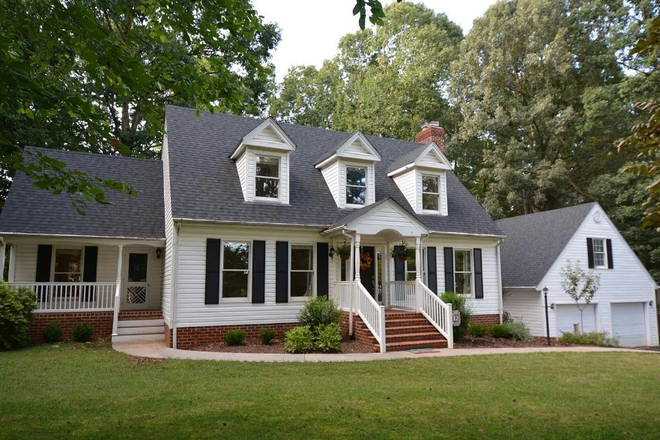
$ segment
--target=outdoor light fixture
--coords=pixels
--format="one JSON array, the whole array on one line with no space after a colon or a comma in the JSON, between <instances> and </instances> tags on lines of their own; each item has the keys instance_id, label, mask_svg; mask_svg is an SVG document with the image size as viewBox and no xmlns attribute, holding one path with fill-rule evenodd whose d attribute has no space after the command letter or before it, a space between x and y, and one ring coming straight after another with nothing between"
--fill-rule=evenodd
<instances>
[{"instance_id":1,"label":"outdoor light fixture","mask_svg":"<svg viewBox=\"0 0 660 440\"><path fill-rule=\"evenodd\" d=\"M160 259L162 255L162 251L161 248L157 248L156 251L156 258L159 259Z\"/></svg>"},{"instance_id":2,"label":"outdoor light fixture","mask_svg":"<svg viewBox=\"0 0 660 440\"><path fill-rule=\"evenodd\" d=\"M335 252L334 246L333 248L332 246L329 250L328 256L332 259L333 259Z\"/></svg>"},{"instance_id":3,"label":"outdoor light fixture","mask_svg":"<svg viewBox=\"0 0 660 440\"><path fill-rule=\"evenodd\" d=\"M546 324L547 340L547 345L549 346L551 345L550 340L549 320L548 305L548 301L547 297L549 289L548 288L544 286L542 290L544 295L545 305ZM554 308L554 303L552 306L553 310Z\"/></svg>"},{"instance_id":4,"label":"outdoor light fixture","mask_svg":"<svg viewBox=\"0 0 660 440\"><path fill-rule=\"evenodd\" d=\"M652 307L654 303L652 300L650 301L649 302L649 306L651 306Z\"/></svg>"},{"instance_id":5,"label":"outdoor light fixture","mask_svg":"<svg viewBox=\"0 0 660 440\"><path fill-rule=\"evenodd\" d=\"M554 310L555 308L555 303L553 303L550 305L550 309Z\"/></svg>"}]
</instances>

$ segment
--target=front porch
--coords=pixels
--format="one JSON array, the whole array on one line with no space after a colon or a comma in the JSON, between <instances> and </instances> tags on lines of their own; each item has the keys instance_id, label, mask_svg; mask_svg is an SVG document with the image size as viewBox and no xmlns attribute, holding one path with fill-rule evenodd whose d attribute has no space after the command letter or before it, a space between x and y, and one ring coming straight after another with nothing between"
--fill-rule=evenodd
<instances>
[{"instance_id":1,"label":"front porch","mask_svg":"<svg viewBox=\"0 0 660 440\"><path fill-rule=\"evenodd\" d=\"M118 336L121 321L153 320L156 313L162 324L161 297L164 257L163 240L132 240L37 237L12 237L8 242L10 253L8 284L15 288L26 288L35 292L37 303L34 323L30 333L31 339L40 341L43 329L49 324L57 323L64 329L64 338L70 338L72 327L77 324L91 324L94 328L94 334L98 337Z\"/></svg>"}]
</instances>

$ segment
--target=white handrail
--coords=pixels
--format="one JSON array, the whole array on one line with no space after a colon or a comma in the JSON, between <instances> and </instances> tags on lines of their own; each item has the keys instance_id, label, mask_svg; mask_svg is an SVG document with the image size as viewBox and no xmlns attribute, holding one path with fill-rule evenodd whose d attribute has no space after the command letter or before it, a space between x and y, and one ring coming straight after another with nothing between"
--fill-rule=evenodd
<instances>
[{"instance_id":1,"label":"white handrail","mask_svg":"<svg viewBox=\"0 0 660 440\"><path fill-rule=\"evenodd\" d=\"M429 321L447 340L448 344L448 348L453 348L453 330L452 305L444 302L424 284L420 280L416 280L419 310Z\"/></svg>"},{"instance_id":2,"label":"white handrail","mask_svg":"<svg viewBox=\"0 0 660 440\"><path fill-rule=\"evenodd\" d=\"M379 344L381 353L386 353L385 318L385 308L379 304L359 281L356 281L358 301L357 299L358 306L357 309L359 315L365 324L369 329Z\"/></svg>"},{"instance_id":3,"label":"white handrail","mask_svg":"<svg viewBox=\"0 0 660 440\"><path fill-rule=\"evenodd\" d=\"M115 283L79 282L64 283L60 282L14 282L8 284L13 288L26 288L36 293L37 307L36 312L57 312L80 311L104 311L113 310L115 306Z\"/></svg>"}]
</instances>

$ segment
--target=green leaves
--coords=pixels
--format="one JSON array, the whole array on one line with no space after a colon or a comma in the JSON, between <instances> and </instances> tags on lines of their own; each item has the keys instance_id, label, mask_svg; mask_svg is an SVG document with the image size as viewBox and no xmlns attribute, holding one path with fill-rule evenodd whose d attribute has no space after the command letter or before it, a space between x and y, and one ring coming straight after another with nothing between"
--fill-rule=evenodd
<instances>
[{"instance_id":1,"label":"green leaves","mask_svg":"<svg viewBox=\"0 0 660 440\"><path fill-rule=\"evenodd\" d=\"M354 16L359 14L359 23L360 29L364 30L365 28L367 12L368 7L370 11L369 20L373 25L383 25L385 16L386 16L381 3L379 0L356 0L356 3L353 9L353 14ZM403 0L396 0L400 3Z\"/></svg>"}]
</instances>

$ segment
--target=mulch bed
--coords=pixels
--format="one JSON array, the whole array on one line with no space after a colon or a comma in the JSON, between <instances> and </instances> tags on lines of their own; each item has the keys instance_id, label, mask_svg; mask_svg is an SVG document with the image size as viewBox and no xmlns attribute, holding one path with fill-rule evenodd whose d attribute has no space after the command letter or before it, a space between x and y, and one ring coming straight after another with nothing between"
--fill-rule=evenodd
<instances>
[{"instance_id":1,"label":"mulch bed","mask_svg":"<svg viewBox=\"0 0 660 440\"><path fill-rule=\"evenodd\" d=\"M283 341L276 339L272 341L271 345L262 345L259 339L246 339L244 345L236 346L228 346L223 342L212 343L196 346L192 350L198 351L219 352L242 353L274 353L276 354L287 353ZM344 340L342 343L342 353L374 353L373 346L365 345L353 340Z\"/></svg>"},{"instance_id":2,"label":"mulch bed","mask_svg":"<svg viewBox=\"0 0 660 440\"><path fill-rule=\"evenodd\" d=\"M460 341L454 341L454 348L458 349L463 348L510 348L514 347L518 348L533 347L547 347L547 338L536 337L528 341L520 341L511 339L497 338L478 338L467 336ZM556 339L551 338L550 343L550 347L565 347L570 345L557 342Z\"/></svg>"}]
</instances>

